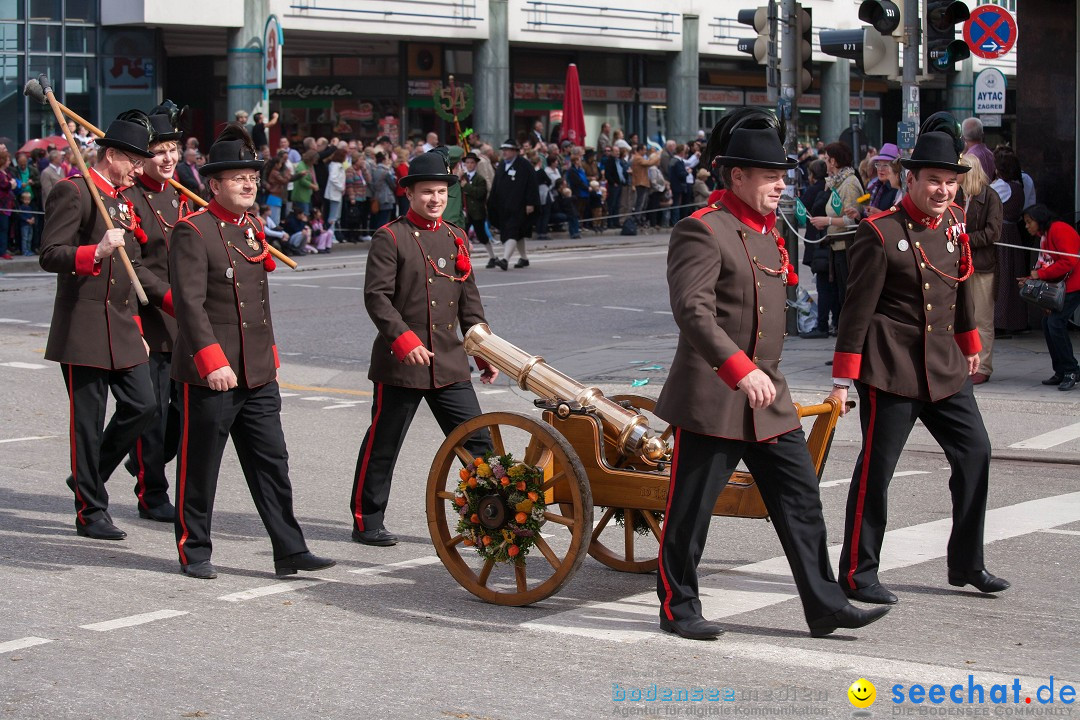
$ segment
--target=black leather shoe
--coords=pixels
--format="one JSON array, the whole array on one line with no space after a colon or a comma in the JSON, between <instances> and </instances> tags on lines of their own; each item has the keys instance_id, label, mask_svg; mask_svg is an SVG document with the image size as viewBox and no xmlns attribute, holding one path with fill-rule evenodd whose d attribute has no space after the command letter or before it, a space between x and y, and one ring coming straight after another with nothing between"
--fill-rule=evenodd
<instances>
[{"instance_id":1,"label":"black leather shoe","mask_svg":"<svg viewBox=\"0 0 1080 720\"><path fill-rule=\"evenodd\" d=\"M878 620L890 611L890 607L882 607L867 609L862 609L849 604L833 614L808 623L812 637L819 638L830 634L838 629L855 629L863 627Z\"/></svg>"},{"instance_id":2,"label":"black leather shoe","mask_svg":"<svg viewBox=\"0 0 1080 720\"><path fill-rule=\"evenodd\" d=\"M175 508L170 502L166 502L148 509L139 507L138 512L140 518L161 522L173 522L175 518Z\"/></svg>"},{"instance_id":3,"label":"black leather shoe","mask_svg":"<svg viewBox=\"0 0 1080 720\"><path fill-rule=\"evenodd\" d=\"M993 575L984 569L980 571L963 572L948 570L948 581L950 585L961 587L970 584L983 593L994 593L1003 591L1011 587L1009 582Z\"/></svg>"},{"instance_id":4,"label":"black leather shoe","mask_svg":"<svg viewBox=\"0 0 1080 720\"><path fill-rule=\"evenodd\" d=\"M897 596L880 584L876 583L867 587L852 589L844 589L844 593L848 598L867 603L892 605L898 602Z\"/></svg>"},{"instance_id":5,"label":"black leather shoe","mask_svg":"<svg viewBox=\"0 0 1080 720\"><path fill-rule=\"evenodd\" d=\"M191 577L199 579L213 579L217 578L217 572L209 560L180 566L182 573Z\"/></svg>"},{"instance_id":6,"label":"black leather shoe","mask_svg":"<svg viewBox=\"0 0 1080 720\"><path fill-rule=\"evenodd\" d=\"M496 265L504 271L507 271L509 267L508 261L504 259L496 259Z\"/></svg>"},{"instance_id":7,"label":"black leather shoe","mask_svg":"<svg viewBox=\"0 0 1080 720\"><path fill-rule=\"evenodd\" d=\"M118 528L108 519L104 517L88 524L80 524L76 521L76 531L79 536L88 537L94 539L119 541L126 538L126 533Z\"/></svg>"},{"instance_id":8,"label":"black leather shoe","mask_svg":"<svg viewBox=\"0 0 1080 720\"><path fill-rule=\"evenodd\" d=\"M494 268L498 266L498 261L494 258L490 258L485 266L488 270Z\"/></svg>"},{"instance_id":9,"label":"black leather shoe","mask_svg":"<svg viewBox=\"0 0 1080 720\"><path fill-rule=\"evenodd\" d=\"M1041 385L1050 386L1060 385L1063 380L1062 376L1056 373L1049 378L1045 380L1041 381Z\"/></svg>"},{"instance_id":10,"label":"black leather shoe","mask_svg":"<svg viewBox=\"0 0 1080 720\"><path fill-rule=\"evenodd\" d=\"M815 330L815 331L804 333L800 333L799 337L803 339L826 339L829 337L829 333L827 331Z\"/></svg>"},{"instance_id":11,"label":"black leather shoe","mask_svg":"<svg viewBox=\"0 0 1080 720\"><path fill-rule=\"evenodd\" d=\"M1068 391L1073 389L1077 386L1078 377L1077 373L1068 373L1063 376L1062 382L1058 385L1058 390L1063 391Z\"/></svg>"},{"instance_id":12,"label":"black leather shoe","mask_svg":"<svg viewBox=\"0 0 1080 720\"><path fill-rule=\"evenodd\" d=\"M336 565L336 561L316 556L309 551L305 551L275 561L275 573L279 576L295 574L299 571L312 571L324 569Z\"/></svg>"},{"instance_id":13,"label":"black leather shoe","mask_svg":"<svg viewBox=\"0 0 1080 720\"><path fill-rule=\"evenodd\" d=\"M352 533L352 540L362 544L374 546L391 546L397 544L398 538L390 533L384 528L380 528L372 530L358 531L354 529Z\"/></svg>"},{"instance_id":14,"label":"black leather shoe","mask_svg":"<svg viewBox=\"0 0 1080 720\"><path fill-rule=\"evenodd\" d=\"M523 258L519 258L519 259L514 266L515 269L527 268L530 264L529 260Z\"/></svg>"},{"instance_id":15,"label":"black leather shoe","mask_svg":"<svg viewBox=\"0 0 1080 720\"><path fill-rule=\"evenodd\" d=\"M673 621L661 616L660 621L660 626L663 631L676 634L687 639L700 640L712 640L723 634L723 630L719 625L707 621L700 617L687 620Z\"/></svg>"}]
</instances>

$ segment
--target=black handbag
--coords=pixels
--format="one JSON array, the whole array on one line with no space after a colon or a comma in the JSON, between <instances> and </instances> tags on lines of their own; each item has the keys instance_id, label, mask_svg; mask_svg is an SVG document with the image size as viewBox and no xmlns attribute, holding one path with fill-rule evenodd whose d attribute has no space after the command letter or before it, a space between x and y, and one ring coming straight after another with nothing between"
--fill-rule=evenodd
<instances>
[{"instance_id":1,"label":"black handbag","mask_svg":"<svg viewBox=\"0 0 1080 720\"><path fill-rule=\"evenodd\" d=\"M1022 299L1043 309L1058 312L1063 311L1064 303L1066 278L1058 282L1049 282L1041 279L1027 278L1020 289L1020 295Z\"/></svg>"}]
</instances>

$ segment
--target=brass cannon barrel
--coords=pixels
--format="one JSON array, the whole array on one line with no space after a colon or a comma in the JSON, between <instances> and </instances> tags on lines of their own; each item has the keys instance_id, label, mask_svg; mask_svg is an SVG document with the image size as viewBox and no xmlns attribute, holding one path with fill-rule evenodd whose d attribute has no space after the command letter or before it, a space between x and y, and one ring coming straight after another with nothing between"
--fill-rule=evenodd
<instances>
[{"instance_id":1,"label":"brass cannon barrel","mask_svg":"<svg viewBox=\"0 0 1080 720\"><path fill-rule=\"evenodd\" d=\"M492 333L487 324L479 323L470 328L464 339L466 353L484 360L515 380L520 388L531 392L544 399L579 403L582 407L590 405L600 419L606 436L613 441L620 452L627 456L641 456L655 462L663 459L667 454L667 446L650 427L646 417L606 398L598 388L585 386L545 363L542 357L532 355Z\"/></svg>"}]
</instances>

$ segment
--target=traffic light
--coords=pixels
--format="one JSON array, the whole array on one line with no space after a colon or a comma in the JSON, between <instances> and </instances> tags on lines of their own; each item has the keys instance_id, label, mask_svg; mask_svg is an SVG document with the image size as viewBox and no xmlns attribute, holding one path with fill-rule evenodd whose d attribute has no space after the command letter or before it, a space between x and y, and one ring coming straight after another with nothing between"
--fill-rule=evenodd
<instances>
[{"instance_id":1,"label":"traffic light","mask_svg":"<svg viewBox=\"0 0 1080 720\"><path fill-rule=\"evenodd\" d=\"M893 35L897 29L901 29L901 12L897 4L891 0L864 0L860 5L858 16L861 21L869 24L882 35Z\"/></svg>"},{"instance_id":2,"label":"traffic light","mask_svg":"<svg viewBox=\"0 0 1080 720\"><path fill-rule=\"evenodd\" d=\"M898 45L895 38L883 35L872 27L863 27L854 29L840 30L824 29L820 31L820 39L821 51L826 54L855 60L857 68L865 75L890 76L899 74L899 62Z\"/></svg>"},{"instance_id":3,"label":"traffic light","mask_svg":"<svg viewBox=\"0 0 1080 720\"><path fill-rule=\"evenodd\" d=\"M953 64L970 56L970 50L964 40L956 38L956 25L965 21L971 16L966 4L960 0L927 0L924 15L925 24L923 36L925 40L924 54L928 73L947 73L953 71Z\"/></svg>"},{"instance_id":4,"label":"traffic light","mask_svg":"<svg viewBox=\"0 0 1080 720\"><path fill-rule=\"evenodd\" d=\"M742 9L737 12L737 22L753 27L758 34L755 39L739 39L737 45L738 51L752 55L759 64L763 65L767 64L768 56L768 47L770 39L769 7L764 6L754 9Z\"/></svg>"},{"instance_id":5,"label":"traffic light","mask_svg":"<svg viewBox=\"0 0 1080 720\"><path fill-rule=\"evenodd\" d=\"M811 61L813 45L812 20L812 12L810 8L804 7L800 4L796 4L795 9L796 41L798 46L795 54L796 62L796 90L797 94L807 91L811 87L813 79L811 71Z\"/></svg>"}]
</instances>

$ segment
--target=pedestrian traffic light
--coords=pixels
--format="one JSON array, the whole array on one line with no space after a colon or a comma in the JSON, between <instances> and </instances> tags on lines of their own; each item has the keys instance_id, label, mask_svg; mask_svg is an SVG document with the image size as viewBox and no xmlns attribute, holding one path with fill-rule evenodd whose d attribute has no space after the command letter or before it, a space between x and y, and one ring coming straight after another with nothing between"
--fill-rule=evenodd
<instances>
[{"instance_id":1,"label":"pedestrian traffic light","mask_svg":"<svg viewBox=\"0 0 1080 720\"><path fill-rule=\"evenodd\" d=\"M756 38L750 39L744 38L738 40L737 47L739 51L752 55L759 64L763 65L767 64L768 56L768 47L770 39L769 9L766 5L755 9L742 9L737 12L737 22L753 27L758 34Z\"/></svg>"},{"instance_id":2,"label":"pedestrian traffic light","mask_svg":"<svg viewBox=\"0 0 1080 720\"><path fill-rule=\"evenodd\" d=\"M965 21L970 17L970 12L966 4L960 0L926 0L923 34L925 44L924 53L928 73L947 73L954 70L953 64L970 56L970 50L965 41L956 37L956 25Z\"/></svg>"},{"instance_id":3,"label":"pedestrian traffic light","mask_svg":"<svg viewBox=\"0 0 1080 720\"><path fill-rule=\"evenodd\" d=\"M813 43L812 20L812 10L796 3L795 8L795 34L797 46L795 54L796 62L795 66L796 90L797 94L807 91L811 87L813 79L811 68L812 49Z\"/></svg>"},{"instance_id":4,"label":"pedestrian traffic light","mask_svg":"<svg viewBox=\"0 0 1080 720\"><path fill-rule=\"evenodd\" d=\"M858 16L860 20L871 25L882 35L892 35L901 25L901 13L897 4L891 0L864 0L860 5Z\"/></svg>"},{"instance_id":5,"label":"pedestrian traffic light","mask_svg":"<svg viewBox=\"0 0 1080 720\"><path fill-rule=\"evenodd\" d=\"M864 75L890 76L899 74L899 54L896 39L890 36L884 36L872 27L841 30L824 29L820 31L820 46L823 53L833 56L854 59L858 68Z\"/></svg>"}]
</instances>

